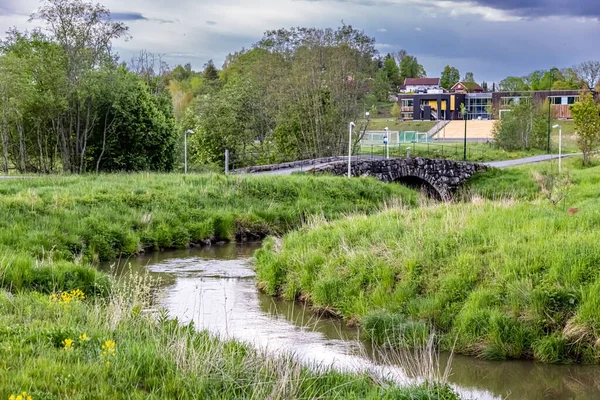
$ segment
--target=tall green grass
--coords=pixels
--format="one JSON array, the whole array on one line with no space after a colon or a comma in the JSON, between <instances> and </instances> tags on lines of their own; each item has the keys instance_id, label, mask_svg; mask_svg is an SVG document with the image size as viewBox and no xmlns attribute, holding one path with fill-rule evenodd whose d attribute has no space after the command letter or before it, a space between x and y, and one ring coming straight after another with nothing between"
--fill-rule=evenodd
<instances>
[{"instance_id":1,"label":"tall green grass","mask_svg":"<svg viewBox=\"0 0 600 400\"><path fill-rule=\"evenodd\" d=\"M576 168L575 161L568 165L573 185L564 201L554 207L543 194L534 195L531 171L489 172L486 177L497 183L494 188L483 178L471 186L472 201L455 204L434 204L416 209L394 208L373 216L355 215L340 221L319 223L288 234L282 240L270 238L256 255L258 275L262 288L269 294L310 301L315 309L362 323L364 333L377 342L405 346L431 329L442 335L440 346L487 359L530 358L547 362L600 362L600 207L600 201L597 195L600 184L600 167L585 170ZM508 191L501 183L523 182L523 187L515 187L515 197L495 197ZM549 167L540 165L533 168L540 170Z\"/></svg>"},{"instance_id":2,"label":"tall green grass","mask_svg":"<svg viewBox=\"0 0 600 400\"><path fill-rule=\"evenodd\" d=\"M267 235L283 233L299 226L311 215L322 215L327 218L335 218L351 212L376 212L386 202L415 203L415 193L397 185L386 185L371 179L345 180L339 178L298 176L284 177L252 177L212 175L181 176L174 175L134 174L75 177L51 177L4 181L0 182L0 255L0 286L15 289L28 288L47 291L52 284L67 290L77 285L77 279L87 286L94 272L85 270L85 265L143 251L186 247L191 244L210 241L251 240L261 239Z\"/></svg>"}]
</instances>

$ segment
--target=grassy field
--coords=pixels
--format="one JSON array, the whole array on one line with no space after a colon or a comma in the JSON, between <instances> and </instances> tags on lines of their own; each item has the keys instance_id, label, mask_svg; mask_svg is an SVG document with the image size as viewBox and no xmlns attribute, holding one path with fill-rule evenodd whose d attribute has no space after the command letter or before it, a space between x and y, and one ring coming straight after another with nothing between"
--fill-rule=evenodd
<instances>
[{"instance_id":1,"label":"grassy field","mask_svg":"<svg viewBox=\"0 0 600 400\"><path fill-rule=\"evenodd\" d=\"M414 345L432 330L441 335L440 346L487 359L530 358L545 362L600 363L600 249L598 245L600 222L600 204L597 193L600 182L600 166L582 170L579 160L570 160L566 165L569 177L559 177L549 172L552 167L542 165L505 171L491 171L475 179L462 193L463 202L456 204L430 204L417 209L393 208L372 216L354 215L340 221L314 223L299 231L290 233L282 239L269 239L257 254L257 269L262 288L269 294L308 301L317 310L361 324L365 335L376 342L401 347Z\"/></svg>"},{"instance_id":2,"label":"grassy field","mask_svg":"<svg viewBox=\"0 0 600 400\"><path fill-rule=\"evenodd\" d=\"M384 130L385 127L387 127L392 131L409 131L428 132L434 126L436 122L432 121L400 121L392 117L387 118L374 118L369 122L368 130Z\"/></svg>"},{"instance_id":3,"label":"grassy field","mask_svg":"<svg viewBox=\"0 0 600 400\"><path fill-rule=\"evenodd\" d=\"M446 387L434 384L415 387L399 388L365 375L353 375L330 371L312 371L295 362L291 356L272 357L237 342L225 342L168 319L164 313L148 313L153 284L148 278L132 277L118 285L92 267L90 263L140 251L182 247L205 240L215 241L252 239L293 229L314 216L338 218L348 213L379 210L385 203L414 204L416 195L408 189L383 184L369 179L348 181L336 178L296 176L292 177L228 177L217 175L188 176L135 174L75 177L53 177L0 181L0 399L19 395L35 399L176 398L246 398L250 399L325 398L455 399L456 395Z\"/></svg>"}]
</instances>

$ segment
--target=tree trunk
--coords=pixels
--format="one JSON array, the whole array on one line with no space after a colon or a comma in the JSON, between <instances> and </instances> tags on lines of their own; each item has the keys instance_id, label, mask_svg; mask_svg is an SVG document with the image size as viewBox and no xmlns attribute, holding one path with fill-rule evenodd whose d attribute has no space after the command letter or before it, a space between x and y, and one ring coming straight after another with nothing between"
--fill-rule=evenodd
<instances>
[{"instance_id":1,"label":"tree trunk","mask_svg":"<svg viewBox=\"0 0 600 400\"><path fill-rule=\"evenodd\" d=\"M85 172L84 170L84 166L85 154L87 146L87 140L89 133L91 129L90 122L91 104L91 101L92 100L88 99L87 104L87 108L86 123L84 131L82 140L83 142L81 148L80 160L79 171L80 174Z\"/></svg>"},{"instance_id":2,"label":"tree trunk","mask_svg":"<svg viewBox=\"0 0 600 400\"><path fill-rule=\"evenodd\" d=\"M2 123L2 136L3 160L3 169L4 173L8 174L9 170L9 165L8 142L8 124L5 118L3 118Z\"/></svg>"},{"instance_id":3,"label":"tree trunk","mask_svg":"<svg viewBox=\"0 0 600 400\"><path fill-rule=\"evenodd\" d=\"M116 116L115 118L114 116L110 124L108 124L108 118L111 108L109 107L105 115L104 121L103 136L102 149L97 161L96 166L96 174L98 174L102 158L105 152L107 135L108 131L113 124L115 120Z\"/></svg>"},{"instance_id":4,"label":"tree trunk","mask_svg":"<svg viewBox=\"0 0 600 400\"><path fill-rule=\"evenodd\" d=\"M24 171L25 173L27 168L26 161L26 152L24 138L23 125L21 119L17 124L18 135L19 139L19 160L20 172L24 173Z\"/></svg>"},{"instance_id":5,"label":"tree trunk","mask_svg":"<svg viewBox=\"0 0 600 400\"><path fill-rule=\"evenodd\" d=\"M67 172L71 169L70 162L70 150L69 152L70 147L69 143L65 129L64 123L62 123L60 114L57 119L57 132L61 138L59 140L61 144L61 155L63 167L63 172Z\"/></svg>"}]
</instances>

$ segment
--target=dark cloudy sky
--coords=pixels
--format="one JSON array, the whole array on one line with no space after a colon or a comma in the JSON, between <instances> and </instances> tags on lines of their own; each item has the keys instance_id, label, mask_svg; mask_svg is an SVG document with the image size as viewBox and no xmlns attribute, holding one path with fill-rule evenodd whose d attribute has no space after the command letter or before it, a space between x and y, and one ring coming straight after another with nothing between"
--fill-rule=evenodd
<instances>
[{"instance_id":1,"label":"dark cloudy sky","mask_svg":"<svg viewBox=\"0 0 600 400\"><path fill-rule=\"evenodd\" d=\"M295 26L338 27L344 21L376 37L379 49L383 54L404 48L418 57L430 77L437 77L446 64L458 67L462 75L468 71L474 72L476 80L497 81L509 75L524 75L536 69L546 69L552 66L568 67L590 59L600 59L600 0L310 0L103 0L103 4L110 8L115 18L127 21L134 40L114 44L124 60L129 60L132 54L142 49L165 55L170 64L191 62L195 68L200 68L210 58L219 66L227 54L249 46L258 41L265 30ZM36 26L27 22L28 16L39 4L37 0L0 0L0 29L5 30L11 26L26 29Z\"/></svg>"}]
</instances>

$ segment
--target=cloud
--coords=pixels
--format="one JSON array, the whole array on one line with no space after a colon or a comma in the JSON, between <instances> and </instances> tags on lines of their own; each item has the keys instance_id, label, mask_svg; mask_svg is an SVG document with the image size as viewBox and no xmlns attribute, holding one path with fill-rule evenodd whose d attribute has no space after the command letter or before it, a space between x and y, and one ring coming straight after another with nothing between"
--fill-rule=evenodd
<instances>
[{"instance_id":1,"label":"cloud","mask_svg":"<svg viewBox=\"0 0 600 400\"><path fill-rule=\"evenodd\" d=\"M144 21L148 21L148 17L147 19L143 14L136 12L112 12L111 16L113 20L122 21L138 21L142 20Z\"/></svg>"},{"instance_id":2,"label":"cloud","mask_svg":"<svg viewBox=\"0 0 600 400\"><path fill-rule=\"evenodd\" d=\"M211 26L217 25L217 22L209 20L204 22L208 25L212 25Z\"/></svg>"},{"instance_id":3,"label":"cloud","mask_svg":"<svg viewBox=\"0 0 600 400\"><path fill-rule=\"evenodd\" d=\"M157 22L162 24L169 23L173 23L177 21L157 18L149 18L138 12L112 12L111 17L113 20L127 22L144 21L148 21Z\"/></svg>"},{"instance_id":4,"label":"cloud","mask_svg":"<svg viewBox=\"0 0 600 400\"><path fill-rule=\"evenodd\" d=\"M387 29L385 28L381 28L377 29L377 33L378 32L384 33L387 32Z\"/></svg>"},{"instance_id":5,"label":"cloud","mask_svg":"<svg viewBox=\"0 0 600 400\"><path fill-rule=\"evenodd\" d=\"M504 11L516 16L524 17L533 19L538 18L556 16L563 16L593 18L600 18L600 1L596 0L497 0L457 0L461 2L473 3L478 5Z\"/></svg>"},{"instance_id":6,"label":"cloud","mask_svg":"<svg viewBox=\"0 0 600 400\"><path fill-rule=\"evenodd\" d=\"M422 32L422 28L421 27L417 27L416 26L415 31Z\"/></svg>"}]
</instances>

